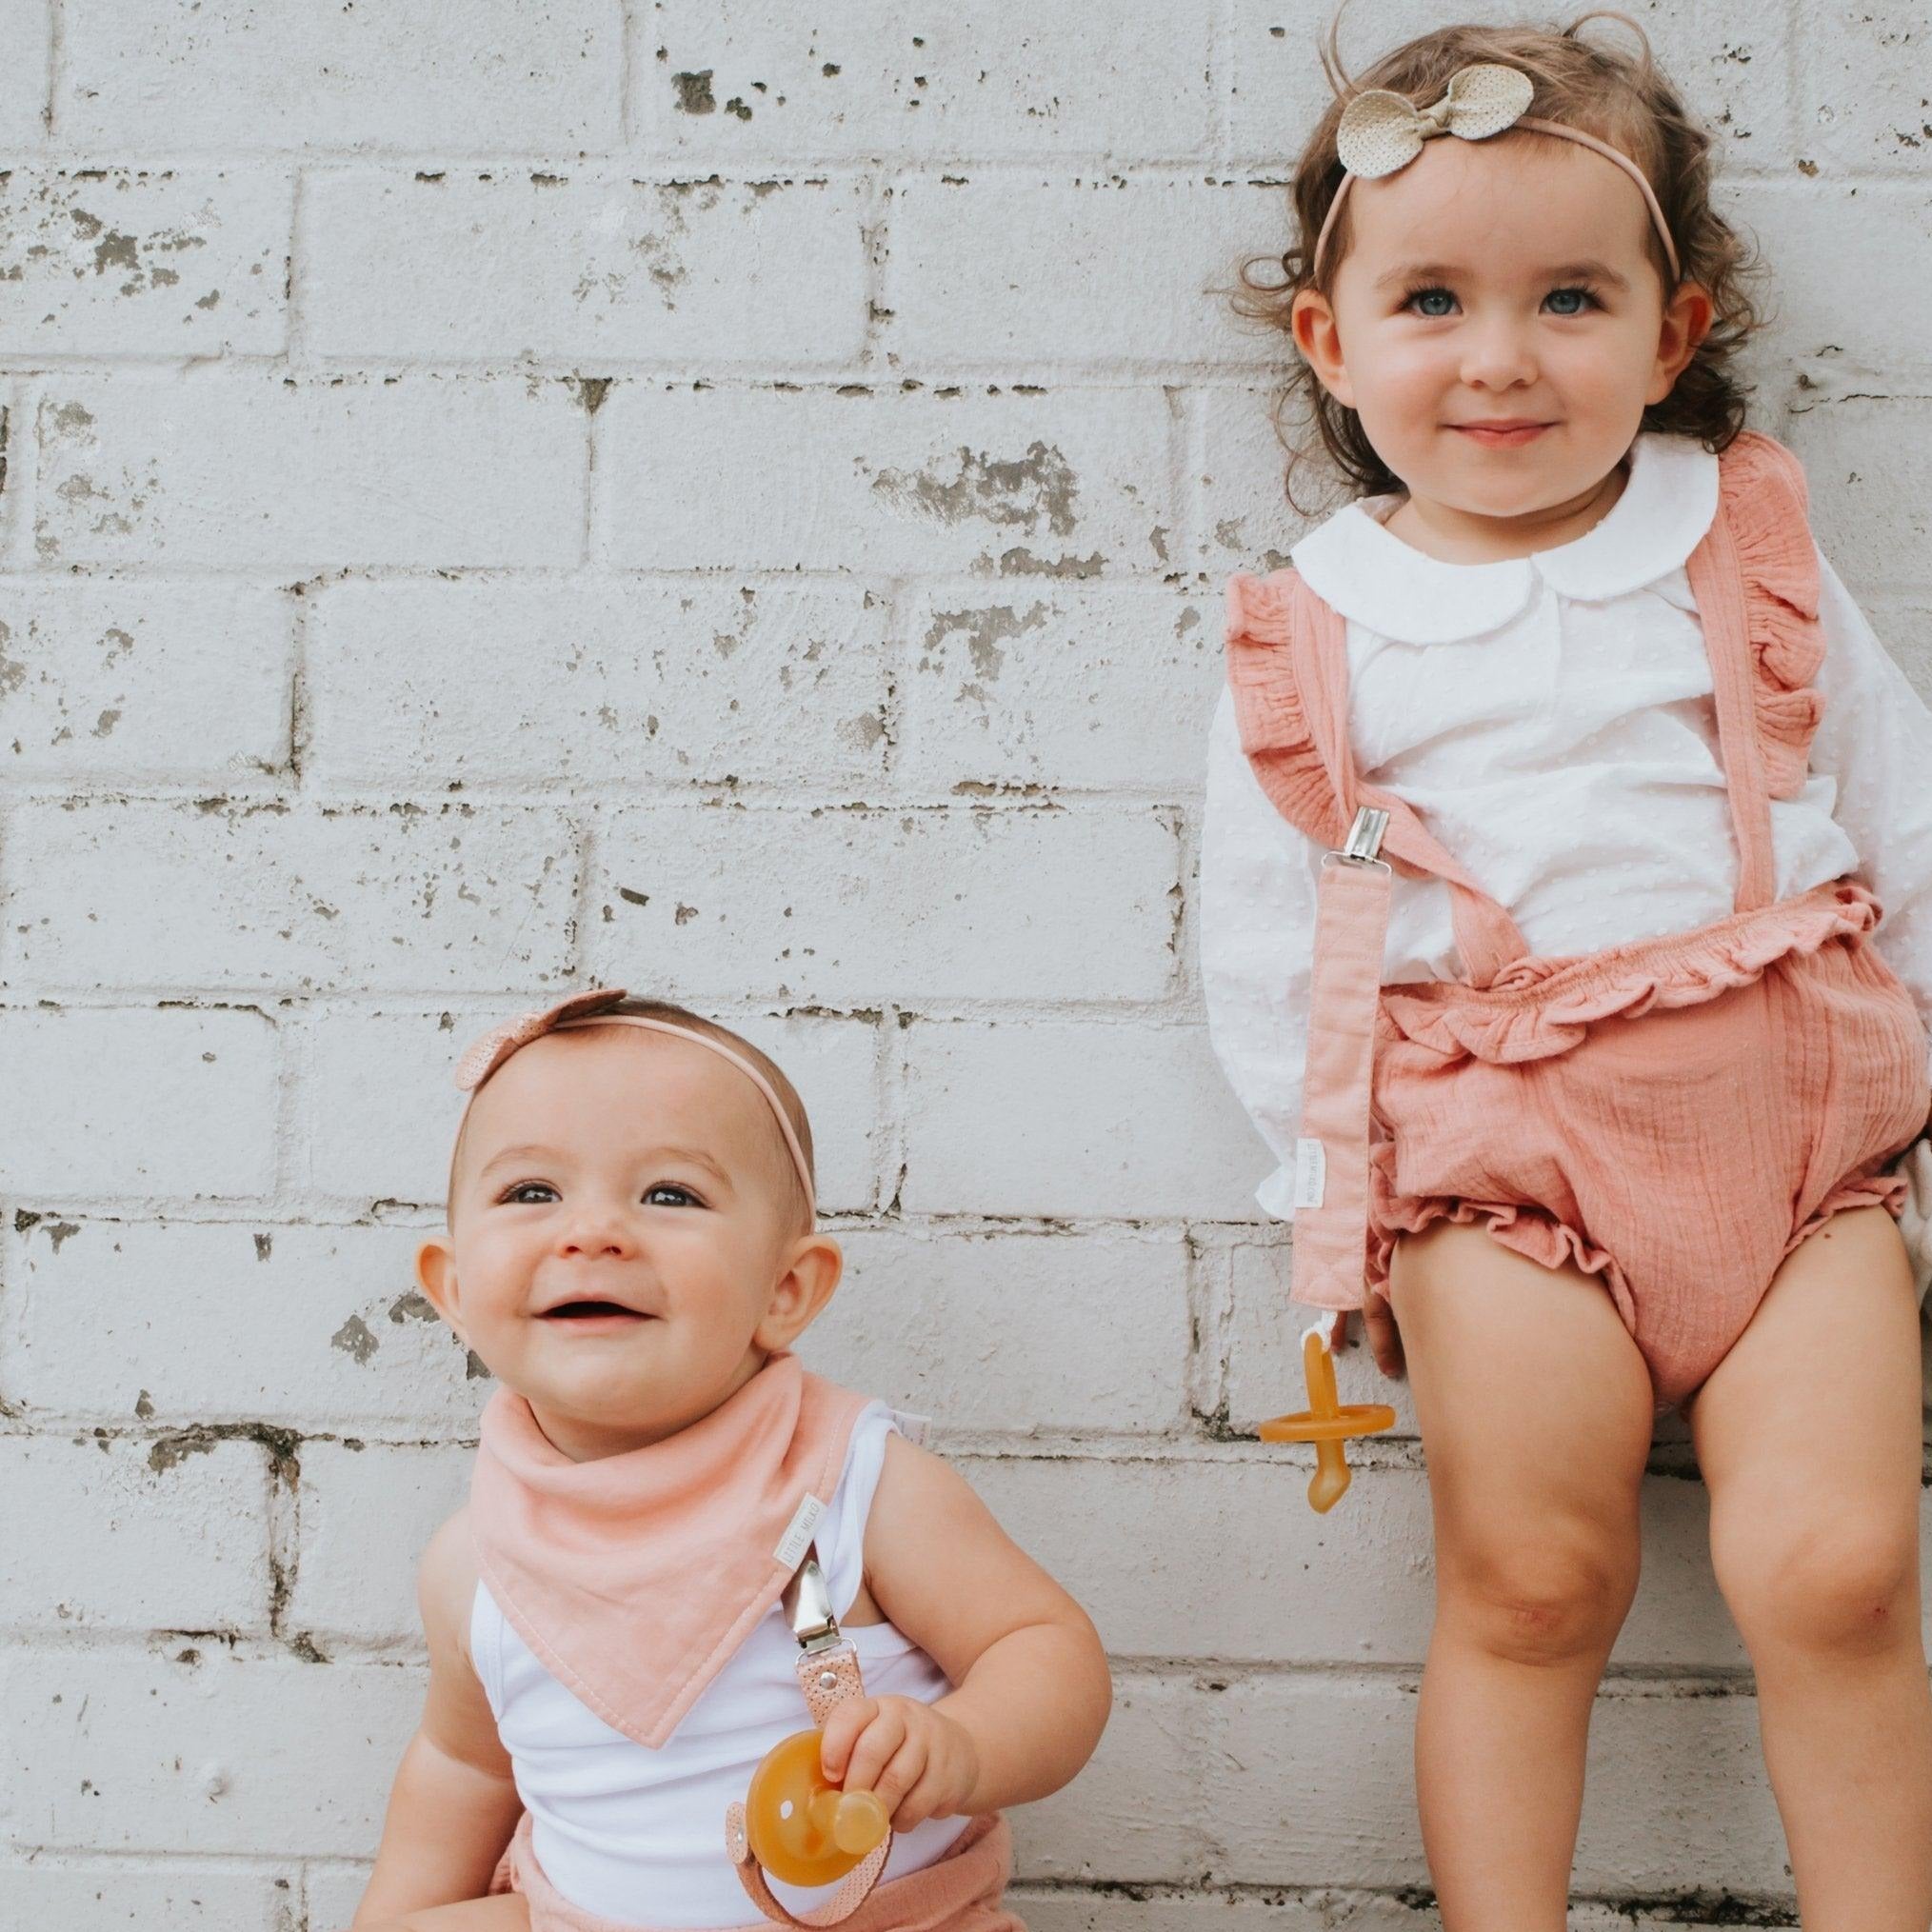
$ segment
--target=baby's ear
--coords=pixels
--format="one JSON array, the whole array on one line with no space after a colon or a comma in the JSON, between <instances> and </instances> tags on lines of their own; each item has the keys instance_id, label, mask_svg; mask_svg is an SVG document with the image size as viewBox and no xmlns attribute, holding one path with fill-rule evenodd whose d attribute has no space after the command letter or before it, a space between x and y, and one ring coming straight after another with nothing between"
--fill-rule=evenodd
<instances>
[{"instance_id":1,"label":"baby's ear","mask_svg":"<svg viewBox=\"0 0 1932 1932\"><path fill-rule=\"evenodd\" d=\"M468 1344L459 1315L459 1296L452 1245L447 1236L437 1235L425 1239L414 1259L416 1279L424 1293L446 1322Z\"/></svg>"},{"instance_id":2,"label":"baby's ear","mask_svg":"<svg viewBox=\"0 0 1932 1932\"><path fill-rule=\"evenodd\" d=\"M789 1348L829 1303L843 1272L843 1253L837 1242L828 1234L815 1231L795 1241L772 1289L767 1311L753 1336L759 1346L771 1350Z\"/></svg>"}]
</instances>

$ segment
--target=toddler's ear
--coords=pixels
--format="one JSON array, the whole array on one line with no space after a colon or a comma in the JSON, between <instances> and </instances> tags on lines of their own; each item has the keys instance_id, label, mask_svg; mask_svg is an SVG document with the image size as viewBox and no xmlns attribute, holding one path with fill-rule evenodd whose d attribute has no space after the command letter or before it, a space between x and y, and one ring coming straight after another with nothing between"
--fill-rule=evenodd
<instances>
[{"instance_id":1,"label":"toddler's ear","mask_svg":"<svg viewBox=\"0 0 1932 1932\"><path fill-rule=\"evenodd\" d=\"M467 1340L459 1315L459 1296L452 1246L447 1237L439 1235L427 1238L417 1251L415 1262L416 1279L424 1293L446 1322L467 1344Z\"/></svg>"},{"instance_id":2,"label":"toddler's ear","mask_svg":"<svg viewBox=\"0 0 1932 1932\"><path fill-rule=\"evenodd\" d=\"M1346 371L1334 310L1327 297L1312 288L1301 290L1294 299L1290 319L1294 343L1322 384L1344 408L1354 408L1352 383Z\"/></svg>"},{"instance_id":3,"label":"toddler's ear","mask_svg":"<svg viewBox=\"0 0 1932 1932\"><path fill-rule=\"evenodd\" d=\"M843 1254L837 1242L829 1235L817 1231L800 1238L791 1248L787 1265L774 1284L766 1313L753 1335L756 1344L768 1351L789 1348L824 1309L836 1290L843 1269Z\"/></svg>"}]
</instances>

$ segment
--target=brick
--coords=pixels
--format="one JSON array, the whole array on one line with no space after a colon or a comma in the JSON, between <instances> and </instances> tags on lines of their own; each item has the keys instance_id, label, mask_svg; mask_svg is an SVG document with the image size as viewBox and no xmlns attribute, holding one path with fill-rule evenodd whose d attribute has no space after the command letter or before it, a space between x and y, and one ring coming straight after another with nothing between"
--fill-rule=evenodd
<instances>
[{"instance_id":1,"label":"brick","mask_svg":"<svg viewBox=\"0 0 1932 1932\"><path fill-rule=\"evenodd\" d=\"M448 378L295 380L235 371L143 380L64 377L48 382L38 422L41 465L35 541L44 564L166 563L170 566L288 571L383 565L451 568L575 563L582 546L586 419L566 384Z\"/></svg>"},{"instance_id":2,"label":"brick","mask_svg":"<svg viewBox=\"0 0 1932 1932\"><path fill-rule=\"evenodd\" d=\"M314 176L305 191L304 321L307 343L321 356L463 359L535 355L545 361L776 363L802 368L845 368L863 350L866 323L866 185L858 180L757 183L633 180L627 175L354 170Z\"/></svg>"},{"instance_id":3,"label":"brick","mask_svg":"<svg viewBox=\"0 0 1932 1932\"><path fill-rule=\"evenodd\" d=\"M1062 792L1083 789L1151 791L1163 797L1192 799L1198 793L1206 732L1221 681L1222 620L1217 605L1158 589L1009 588L996 598L976 586L926 595L912 610L912 674L903 681L898 771L903 782L924 792L1037 786Z\"/></svg>"},{"instance_id":4,"label":"brick","mask_svg":"<svg viewBox=\"0 0 1932 1932\"><path fill-rule=\"evenodd\" d=\"M1717 0L1687 16L1663 0L1642 0L1625 10L1637 18L1693 116L1709 125L1718 141L1721 165L1776 169L1791 158L1791 117L1785 90L1786 16L1742 0ZM1328 31L1329 16L1294 10L1274 0L1236 0L1218 65L1229 75L1229 142L1234 154L1286 174L1331 98L1318 51ZM1359 80L1374 63L1413 36L1444 25L1444 14L1427 0L1380 0L1373 12L1346 23L1341 39L1344 65ZM1549 26L1550 14L1532 0L1503 0L1481 16L1487 21ZM1633 36L1604 24L1591 33L1608 47L1634 48Z\"/></svg>"},{"instance_id":5,"label":"brick","mask_svg":"<svg viewBox=\"0 0 1932 1932\"><path fill-rule=\"evenodd\" d=\"M1721 198L1722 210L1753 232L1771 273L1771 318L1753 345L1772 393L1795 364L1822 363L1814 376L1827 385L1875 387L1924 372L1932 362L1923 329L1913 328L1905 311L1932 300L1932 211L1922 187L1870 181L1741 181ZM1844 289L1884 286L1896 299L1846 309Z\"/></svg>"},{"instance_id":6,"label":"brick","mask_svg":"<svg viewBox=\"0 0 1932 1932\"><path fill-rule=\"evenodd\" d=\"M948 807L912 811L667 806L624 807L607 815L595 854L587 949L592 972L614 985L638 957L651 961L658 987L673 996L717 994L835 1004L931 999L1150 998L1165 990L1174 961L1165 942L1177 861L1172 834L1151 808L1121 812ZM1025 900L1015 899L1013 880L1026 881Z\"/></svg>"},{"instance_id":7,"label":"brick","mask_svg":"<svg viewBox=\"0 0 1932 1932\"><path fill-rule=\"evenodd\" d=\"M1206 1870L1208 1848L1202 1817L1214 1800L1200 1789L1207 1764L1201 1748L1204 1733L1199 1704L1185 1686L1144 1675L1117 1676L1111 1718L1093 1759L1068 1788L1012 1813L1018 1882L1076 1882L1104 1877L1112 1882L1200 1880ZM1172 1794L1165 1802L1148 1802L1154 1792Z\"/></svg>"},{"instance_id":8,"label":"brick","mask_svg":"<svg viewBox=\"0 0 1932 1932\"><path fill-rule=\"evenodd\" d=\"M329 1665L231 1654L220 1646L169 1640L164 1655L75 1650L0 1652L0 1683L18 1744L0 1767L0 1803L63 1849L188 1854L255 1854L271 1845L279 1856L368 1856L373 1849L393 1768L420 1713L424 1673L414 1665Z\"/></svg>"},{"instance_id":9,"label":"brick","mask_svg":"<svg viewBox=\"0 0 1932 1932\"><path fill-rule=\"evenodd\" d=\"M1928 544L1932 544L1932 399L1901 395L1854 397L1827 401L1791 419L1785 438L1803 461L1808 476L1811 521L1817 539L1842 577L1864 588L1915 588L1923 587Z\"/></svg>"},{"instance_id":10,"label":"brick","mask_svg":"<svg viewBox=\"0 0 1932 1932\"><path fill-rule=\"evenodd\" d=\"M1180 521L1168 479L1168 406L1160 390L1019 392L683 390L627 386L612 391L598 418L600 488L609 561L643 568L722 569L852 569L884 572L1086 577L1148 569L1160 557L1154 530L1173 530ZM743 515L720 516L718 506L743 498L752 479L782 478L784 487L756 488Z\"/></svg>"},{"instance_id":11,"label":"brick","mask_svg":"<svg viewBox=\"0 0 1932 1932\"><path fill-rule=\"evenodd\" d=\"M1318 441L1309 440L1315 455L1296 469L1293 485L1297 501L1308 508L1309 515L1299 514L1286 497L1285 479L1290 455L1273 427L1269 394L1262 390L1216 388L1201 397L1201 451L1191 548L1200 568L1217 584L1233 570L1263 571L1285 567L1293 545L1344 497L1336 490Z\"/></svg>"},{"instance_id":12,"label":"brick","mask_svg":"<svg viewBox=\"0 0 1932 1932\"><path fill-rule=\"evenodd\" d=\"M1030 1894L1023 1889L1008 1894L1007 1904L1023 1916L1029 1932L1441 1932L1441 1920L1432 1910L1387 1898L1344 1899L1330 1891L1294 1897L1278 1891L1250 1895L1205 1891L1194 1896L1157 1896L1057 1891ZM1572 1913L1574 1932L1629 1932L1628 1920L1610 1922Z\"/></svg>"},{"instance_id":13,"label":"brick","mask_svg":"<svg viewBox=\"0 0 1932 1932\"><path fill-rule=\"evenodd\" d=\"M963 1235L882 1227L843 1233L847 1271L837 1299L802 1344L806 1359L822 1373L935 1420L942 1431L1099 1431L1125 1434L1169 1430L1183 1417L1188 1337L1185 1248L1175 1237L1145 1239L1091 1234L1076 1239L1026 1234ZM1096 1351L1091 1337L1104 1330L1107 1346Z\"/></svg>"},{"instance_id":14,"label":"brick","mask_svg":"<svg viewBox=\"0 0 1932 1932\"><path fill-rule=\"evenodd\" d=\"M108 1194L170 1197L248 1197L268 1191L274 1180L279 1051L272 1024L256 1012L50 1009L16 1007L0 1010L0 1065L7 1068L9 1104L0 1113L0 1166L13 1200L54 1203Z\"/></svg>"},{"instance_id":15,"label":"brick","mask_svg":"<svg viewBox=\"0 0 1932 1932\"><path fill-rule=\"evenodd\" d=\"M1800 59L1794 65L1796 111L1802 153L1818 157L1842 171L1877 169L1925 178L1932 108L1925 78L1932 49L1932 27L1922 5L1881 9L1845 4L1807 6L1801 15Z\"/></svg>"},{"instance_id":16,"label":"brick","mask_svg":"<svg viewBox=\"0 0 1932 1932\"><path fill-rule=\"evenodd\" d=\"M0 490L0 567L16 567L28 563L30 507L26 503L27 490L18 484L33 468L30 427L33 414L26 386L0 378L0 456L16 487L10 490Z\"/></svg>"},{"instance_id":17,"label":"brick","mask_svg":"<svg viewBox=\"0 0 1932 1932\"><path fill-rule=\"evenodd\" d=\"M13 819L14 877L6 906L9 969L45 984L113 983L135 959L147 983L175 986L383 989L426 986L539 989L568 971L575 880L569 834L554 812L458 807L319 809L214 802L207 806L144 803L22 807Z\"/></svg>"},{"instance_id":18,"label":"brick","mask_svg":"<svg viewBox=\"0 0 1932 1932\"><path fill-rule=\"evenodd\" d=\"M1219 1768L1213 1809L1223 1835L1216 1876L1244 1883L1395 1887L1427 1882L1414 1809L1411 1748L1415 1701L1412 1689L1384 1680L1247 1677L1210 1700L1195 1722L1211 1727L1205 1743ZM1650 1894L1694 1888L1781 1894L1786 1887L1783 1843L1758 1752L1755 1700L1744 1693L1706 1696L1694 1686L1659 1684L1643 1694L1627 1684L1599 1698L1591 1728L1589 1777L1573 1885L1586 1894Z\"/></svg>"},{"instance_id":19,"label":"brick","mask_svg":"<svg viewBox=\"0 0 1932 1932\"><path fill-rule=\"evenodd\" d=\"M101 783L219 783L282 769L289 751L291 632L289 599L275 590L238 584L15 578L0 581L0 773L18 779Z\"/></svg>"},{"instance_id":20,"label":"brick","mask_svg":"<svg viewBox=\"0 0 1932 1932\"><path fill-rule=\"evenodd\" d=\"M507 1007L461 1013L370 1013L357 1009L323 1012L309 1026L307 1050L309 1181L318 1194L335 1203L407 1202L440 1206L445 1199L449 1153L463 1101L450 1083L455 1063L471 1039L508 1015ZM803 1015L783 1019L719 1015L779 1060L804 1098L813 1124L821 1206L828 1213L868 1207L877 1193L876 1031L870 1023ZM382 1090L388 1103L373 1114L367 1104L371 1090Z\"/></svg>"},{"instance_id":21,"label":"brick","mask_svg":"<svg viewBox=\"0 0 1932 1932\"><path fill-rule=\"evenodd\" d=\"M1882 593L1860 602L1874 628L1902 667L1922 700L1932 706L1932 595Z\"/></svg>"},{"instance_id":22,"label":"brick","mask_svg":"<svg viewBox=\"0 0 1932 1932\"><path fill-rule=\"evenodd\" d=\"M178 1470L197 1470L205 1425L232 1423L308 1430L402 1429L413 1435L460 1435L470 1431L491 1384L467 1374L467 1354L415 1289L411 1260L424 1230L399 1226L319 1227L272 1224L127 1223L44 1219L0 1235L8 1292L0 1314L0 1390L31 1418L103 1420L178 1436Z\"/></svg>"},{"instance_id":23,"label":"brick","mask_svg":"<svg viewBox=\"0 0 1932 1932\"><path fill-rule=\"evenodd\" d=\"M455 12L424 0L378 8L258 8L244 0L206 0L188 23L166 11L130 19L110 0L66 0L58 124L63 139L83 145L185 149L215 148L377 148L523 152L614 146L621 138L622 13L617 0L490 0Z\"/></svg>"},{"instance_id":24,"label":"brick","mask_svg":"<svg viewBox=\"0 0 1932 1932\"><path fill-rule=\"evenodd\" d=\"M414 1578L423 1551L439 1525L466 1501L474 1453L469 1447L361 1447L317 1443L304 1444L299 1539L294 1581L284 1621L287 1628L308 1634L327 1654L339 1643L421 1647Z\"/></svg>"},{"instance_id":25,"label":"brick","mask_svg":"<svg viewBox=\"0 0 1932 1932\"><path fill-rule=\"evenodd\" d=\"M296 1878L277 1875L274 1868L250 1868L159 1856L147 1862L40 1857L25 1862L0 1861L0 1891L15 1924L66 1932L149 1932L164 1925L171 1932L295 1932Z\"/></svg>"},{"instance_id":26,"label":"brick","mask_svg":"<svg viewBox=\"0 0 1932 1932\"><path fill-rule=\"evenodd\" d=\"M312 744L307 768L322 786L417 785L427 770L448 787L592 785L600 789L655 784L865 786L882 774L888 733L884 605L851 585L787 586L595 578L579 580L347 583L322 591L311 619L308 673ZM784 707L786 729L771 729L773 706Z\"/></svg>"},{"instance_id":27,"label":"brick","mask_svg":"<svg viewBox=\"0 0 1932 1932\"><path fill-rule=\"evenodd\" d=\"M305 1892L308 1910L308 1932L339 1932L349 1926L371 1874L370 1864L310 1864L307 1867Z\"/></svg>"},{"instance_id":28,"label":"brick","mask_svg":"<svg viewBox=\"0 0 1932 1932\"><path fill-rule=\"evenodd\" d=\"M906 1170L901 1199L910 1212L1064 1217L1252 1219L1251 1183L1265 1154L1218 1072L1202 1027L1038 1021L1025 1024L966 1022L914 1026L906 1035Z\"/></svg>"},{"instance_id":29,"label":"brick","mask_svg":"<svg viewBox=\"0 0 1932 1932\"><path fill-rule=\"evenodd\" d=\"M695 158L922 156L1088 154L1109 160L1197 153L1210 132L1209 22L1199 10L1165 8L1154 0L1115 0L1105 9L1058 14L1023 0L998 0L966 14L910 19L887 0L847 0L829 16L800 12L777 0L738 0L696 13L659 2L645 28L655 57L638 61L639 117L656 146Z\"/></svg>"},{"instance_id":30,"label":"brick","mask_svg":"<svg viewBox=\"0 0 1932 1932\"><path fill-rule=\"evenodd\" d=\"M217 1441L195 1454L140 1441L77 1436L0 1440L0 1622L26 1630L216 1629L267 1632L269 1613L267 1458L258 1444Z\"/></svg>"},{"instance_id":31,"label":"brick","mask_svg":"<svg viewBox=\"0 0 1932 1932\"><path fill-rule=\"evenodd\" d=\"M912 368L955 363L1031 366L1066 362L1132 368L1174 363L1258 363L1273 359L1270 344L1254 330L1239 329L1218 290L1233 286L1238 259L1250 250L1279 256L1287 242L1282 190L1240 181L1114 175L1074 183L1033 176L966 177L950 174L904 179L895 189L885 302L892 316L887 341ZM1154 264L1172 300L1096 299L1128 259Z\"/></svg>"},{"instance_id":32,"label":"brick","mask_svg":"<svg viewBox=\"0 0 1932 1932\"><path fill-rule=\"evenodd\" d=\"M0 43L9 49L9 59L0 68L0 148L13 149L42 147L48 135L44 114L47 106L52 0L0 0Z\"/></svg>"},{"instance_id":33,"label":"brick","mask_svg":"<svg viewBox=\"0 0 1932 1932\"><path fill-rule=\"evenodd\" d=\"M287 278L292 211L292 177L284 169L73 170L29 167L0 176L0 352L22 356L44 354L140 357L280 352L287 338Z\"/></svg>"}]
</instances>

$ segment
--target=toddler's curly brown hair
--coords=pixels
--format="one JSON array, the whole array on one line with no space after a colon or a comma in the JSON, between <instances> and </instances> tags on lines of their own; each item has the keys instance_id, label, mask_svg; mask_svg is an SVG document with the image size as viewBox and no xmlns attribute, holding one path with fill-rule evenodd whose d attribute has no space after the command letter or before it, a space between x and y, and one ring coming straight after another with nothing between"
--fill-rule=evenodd
<instances>
[{"instance_id":1,"label":"toddler's curly brown hair","mask_svg":"<svg viewBox=\"0 0 1932 1932\"><path fill-rule=\"evenodd\" d=\"M1624 14L1599 9L1560 29L1459 24L1437 29L1390 51L1354 81L1343 70L1339 49L1342 10L1333 17L1322 53L1335 96L1302 151L1288 190L1294 239L1284 255L1250 257L1242 264L1233 304L1239 313L1282 331L1292 345L1291 311L1296 295L1308 287L1327 295L1350 244L1350 207L1345 201L1315 275L1313 247L1344 174L1335 148L1338 124L1349 98L1370 89L1390 90L1424 107L1439 99L1455 71L1475 63L1500 63L1527 73L1535 89L1526 115L1563 123L1604 140L1637 162L1652 186L1680 255L1682 276L1707 289L1713 304L1712 327L1666 398L1643 410L1643 428L1696 438L1713 452L1724 448L1744 426L1747 388L1730 364L1762 319L1755 286L1762 269L1755 247L1711 207L1711 141L1656 64L1642 26ZM1294 508L1296 471L1317 452L1288 428L1291 415L1309 421L1334 470L1360 494L1391 493L1404 488L1365 437L1357 413L1330 396L1298 350L1275 407L1276 427L1289 451L1286 491ZM1583 38L1581 30L1593 20L1617 20L1634 32L1642 51L1626 51ZM1649 249L1666 292L1673 282L1661 242L1652 230Z\"/></svg>"}]
</instances>

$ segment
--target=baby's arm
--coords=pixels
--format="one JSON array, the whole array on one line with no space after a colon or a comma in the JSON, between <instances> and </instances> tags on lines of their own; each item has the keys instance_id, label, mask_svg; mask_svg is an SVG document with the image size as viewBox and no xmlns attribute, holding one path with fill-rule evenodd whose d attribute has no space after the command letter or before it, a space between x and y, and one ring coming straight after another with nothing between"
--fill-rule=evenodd
<instances>
[{"instance_id":1,"label":"baby's arm","mask_svg":"<svg viewBox=\"0 0 1932 1932\"><path fill-rule=\"evenodd\" d=\"M886 1619L931 1656L957 1688L932 1705L896 1697L857 1700L835 1708L826 1726L822 1761L827 1776L879 1794L902 1832L930 1817L986 1813L1047 1795L1070 1781L1089 1759L1107 1718L1112 1687L1103 1646L1089 1618L1060 1585L1012 1543L963 1478L943 1462L896 1436L890 1437L866 1535L866 1587Z\"/></svg>"},{"instance_id":2,"label":"baby's arm","mask_svg":"<svg viewBox=\"0 0 1932 1932\"><path fill-rule=\"evenodd\" d=\"M418 1595L431 1669L422 1722L404 1753L393 1785L374 1870L353 1922L355 1927L384 1926L412 1912L484 1896L522 1810L509 1762L468 1652L468 1621L477 1583L465 1509L445 1524L428 1545L419 1569Z\"/></svg>"}]
</instances>

